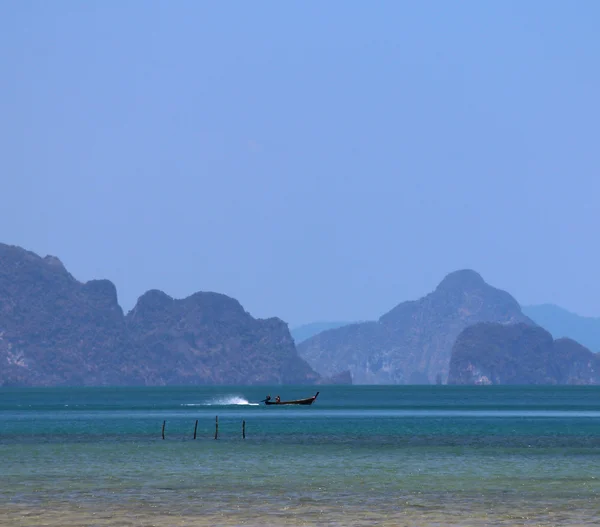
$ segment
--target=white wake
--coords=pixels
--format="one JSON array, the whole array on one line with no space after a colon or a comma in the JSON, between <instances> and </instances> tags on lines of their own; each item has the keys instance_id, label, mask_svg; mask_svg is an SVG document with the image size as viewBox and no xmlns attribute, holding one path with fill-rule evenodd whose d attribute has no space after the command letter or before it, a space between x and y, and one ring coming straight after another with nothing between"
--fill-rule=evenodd
<instances>
[{"instance_id":1,"label":"white wake","mask_svg":"<svg viewBox=\"0 0 600 527\"><path fill-rule=\"evenodd\" d=\"M216 397L206 402L200 403L189 403L181 405L183 406L228 406L232 405L253 406L259 406L259 403L254 403L250 402L246 399L240 396L234 395L226 395L222 396Z\"/></svg>"}]
</instances>

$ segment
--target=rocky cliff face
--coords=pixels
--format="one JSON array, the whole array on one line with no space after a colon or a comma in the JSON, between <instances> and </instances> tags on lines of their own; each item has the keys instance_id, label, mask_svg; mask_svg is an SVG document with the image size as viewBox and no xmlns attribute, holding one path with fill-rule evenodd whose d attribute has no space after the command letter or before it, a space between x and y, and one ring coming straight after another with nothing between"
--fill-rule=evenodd
<instances>
[{"instance_id":1,"label":"rocky cliff face","mask_svg":"<svg viewBox=\"0 0 600 527\"><path fill-rule=\"evenodd\" d=\"M91 281L84 285L73 278L58 259L53 257L43 258L17 247L0 245L0 385L67 385L112 384L121 379L136 380L129 358L131 351L126 333L123 313L118 304L115 286L108 281Z\"/></svg>"},{"instance_id":2,"label":"rocky cliff face","mask_svg":"<svg viewBox=\"0 0 600 527\"><path fill-rule=\"evenodd\" d=\"M200 292L182 300L176 300L159 291L149 291L140 298L136 306L126 317L127 328L135 346L143 352L143 363L147 365L143 373L145 381L152 384L185 384L192 383L215 384L300 384L316 382L320 377L298 356L286 323L278 319L256 320L248 314L236 300L221 294Z\"/></svg>"},{"instance_id":3,"label":"rocky cliff face","mask_svg":"<svg viewBox=\"0 0 600 527\"><path fill-rule=\"evenodd\" d=\"M553 340L551 334L540 327L518 324L509 326L491 323L481 323L467 328L459 335L453 348L450 364L449 384L599 384L600 380L600 357L571 339Z\"/></svg>"},{"instance_id":4,"label":"rocky cliff face","mask_svg":"<svg viewBox=\"0 0 600 527\"><path fill-rule=\"evenodd\" d=\"M118 304L115 286L107 280L95 280L85 283L75 280L56 257L42 258L21 248L0 244L0 386L19 385L49 386L53 385L206 384L315 383L320 378L297 354L287 326L279 319L257 320L246 313L238 302L226 296L213 293L198 293L183 300L175 300L160 291L151 291L142 296L134 309L125 317Z\"/></svg>"},{"instance_id":5,"label":"rocky cliff face","mask_svg":"<svg viewBox=\"0 0 600 527\"><path fill-rule=\"evenodd\" d=\"M471 325L486 321L512 324L521 322L534 325L532 321L522 314L520 307L514 298L506 292L488 285L479 274L469 269L448 274L432 293L418 300L401 303L377 321L353 324L321 333L299 344L298 351L319 374L330 376L347 369L351 371L353 384L416 384L433 383L440 380L444 383L448 375L451 351L455 340L462 330Z\"/></svg>"}]
</instances>

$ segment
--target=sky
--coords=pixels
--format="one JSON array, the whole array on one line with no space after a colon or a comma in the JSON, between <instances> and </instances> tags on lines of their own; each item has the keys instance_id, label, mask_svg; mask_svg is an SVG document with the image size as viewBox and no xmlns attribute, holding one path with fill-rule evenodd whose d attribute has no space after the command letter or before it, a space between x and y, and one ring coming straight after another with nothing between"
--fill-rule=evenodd
<instances>
[{"instance_id":1,"label":"sky","mask_svg":"<svg viewBox=\"0 0 600 527\"><path fill-rule=\"evenodd\" d=\"M76 279L110 278L117 286L120 304L127 312L147 289L159 289L178 299L198 291L216 291L236 297L254 317L278 316L293 326L318 320L360 320L376 318L403 300L415 299L433 290L449 271L475 268L490 284L508 291L522 304L554 303L582 315L600 316L600 136L600 37L600 1L528 1L228 2L113 0L102 2L12 0L0 3L0 242L59 257Z\"/></svg>"}]
</instances>

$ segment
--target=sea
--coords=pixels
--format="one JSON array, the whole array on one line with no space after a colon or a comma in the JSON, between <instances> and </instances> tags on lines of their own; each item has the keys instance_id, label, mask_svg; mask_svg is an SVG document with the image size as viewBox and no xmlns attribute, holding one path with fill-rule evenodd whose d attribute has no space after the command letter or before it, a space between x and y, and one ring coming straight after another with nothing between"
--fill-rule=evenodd
<instances>
[{"instance_id":1,"label":"sea","mask_svg":"<svg viewBox=\"0 0 600 527\"><path fill-rule=\"evenodd\" d=\"M600 387L399 386L232 386L220 387L84 388L0 389L0 526L501 526L600 525ZM317 389L321 392L312 406L266 406L260 402L268 394L287 400L312 396Z\"/></svg>"}]
</instances>

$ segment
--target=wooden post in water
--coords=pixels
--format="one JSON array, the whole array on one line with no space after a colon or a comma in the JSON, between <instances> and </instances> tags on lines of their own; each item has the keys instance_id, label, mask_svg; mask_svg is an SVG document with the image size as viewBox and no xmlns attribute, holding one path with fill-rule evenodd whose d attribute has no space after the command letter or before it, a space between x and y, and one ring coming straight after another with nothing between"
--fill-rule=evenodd
<instances>
[{"instance_id":1,"label":"wooden post in water","mask_svg":"<svg viewBox=\"0 0 600 527\"><path fill-rule=\"evenodd\" d=\"M195 425L193 437L194 441L196 439L197 433L198 420L196 420L195 423Z\"/></svg>"},{"instance_id":2,"label":"wooden post in water","mask_svg":"<svg viewBox=\"0 0 600 527\"><path fill-rule=\"evenodd\" d=\"M162 438L164 441L165 437L165 427L166 421L163 421L162 428Z\"/></svg>"},{"instance_id":3,"label":"wooden post in water","mask_svg":"<svg viewBox=\"0 0 600 527\"><path fill-rule=\"evenodd\" d=\"M243 420L242 425L242 437L244 440L246 435L245 432L245 427L246 425L245 420Z\"/></svg>"},{"instance_id":4,"label":"wooden post in water","mask_svg":"<svg viewBox=\"0 0 600 527\"><path fill-rule=\"evenodd\" d=\"M218 416L216 416L215 423L215 434L214 439L217 440L218 438Z\"/></svg>"}]
</instances>

